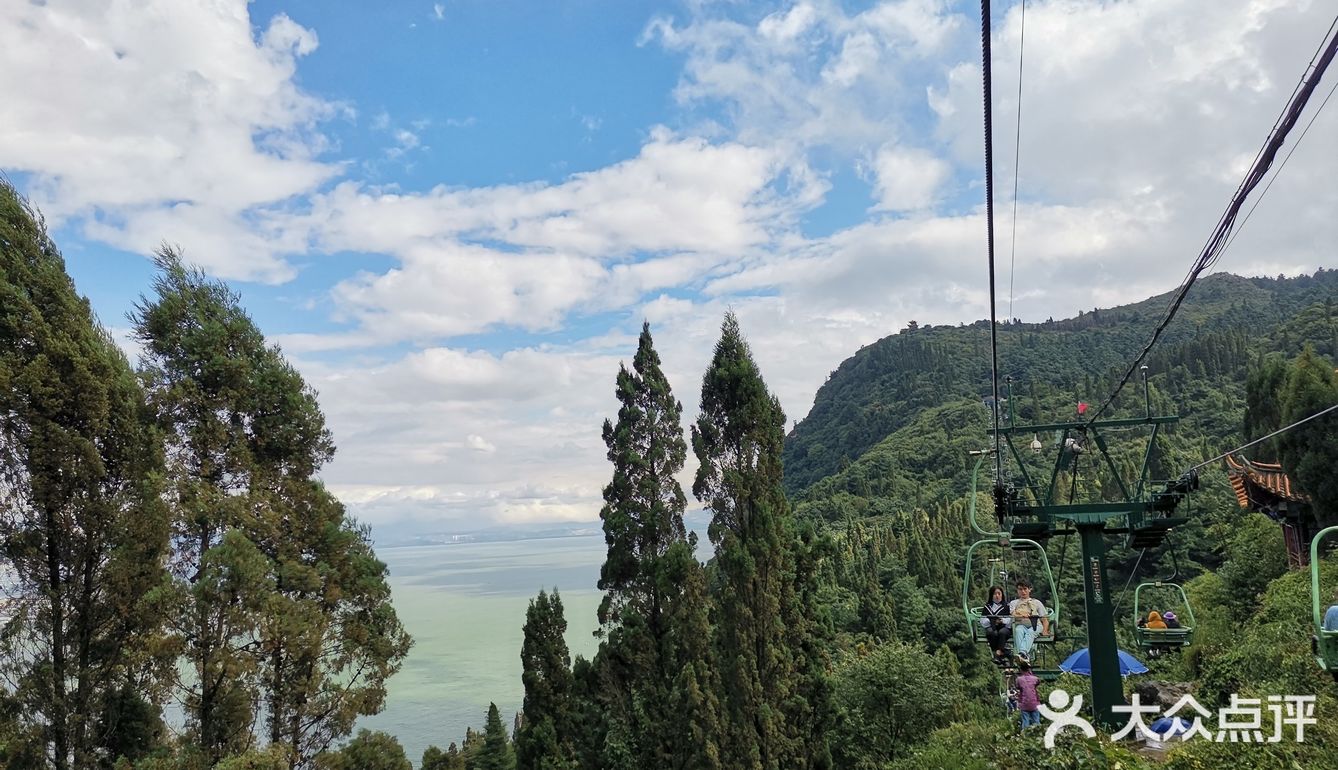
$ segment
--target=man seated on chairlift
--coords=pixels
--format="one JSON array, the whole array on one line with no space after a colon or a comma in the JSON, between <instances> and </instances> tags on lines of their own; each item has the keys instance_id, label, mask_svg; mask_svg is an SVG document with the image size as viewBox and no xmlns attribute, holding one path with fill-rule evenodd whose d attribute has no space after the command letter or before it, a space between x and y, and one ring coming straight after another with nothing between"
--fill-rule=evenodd
<instances>
[{"instance_id":1,"label":"man seated on chairlift","mask_svg":"<svg viewBox=\"0 0 1338 770\"><path fill-rule=\"evenodd\" d=\"M1019 658L1029 659L1031 649L1039 627L1040 634L1049 636L1050 632L1047 609L1040 601L1031 597L1031 584L1026 578L1020 578L1016 584L1018 598L1011 601L1009 607L1013 619L1014 649Z\"/></svg>"}]
</instances>

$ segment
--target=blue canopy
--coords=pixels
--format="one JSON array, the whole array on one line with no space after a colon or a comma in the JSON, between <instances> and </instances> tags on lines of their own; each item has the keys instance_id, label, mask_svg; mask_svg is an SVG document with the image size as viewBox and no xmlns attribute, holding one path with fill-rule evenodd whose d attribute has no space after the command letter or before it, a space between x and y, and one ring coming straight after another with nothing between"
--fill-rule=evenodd
<instances>
[{"instance_id":1,"label":"blue canopy","mask_svg":"<svg viewBox=\"0 0 1338 770\"><path fill-rule=\"evenodd\" d=\"M1059 666L1061 670L1070 673L1087 676L1091 676L1091 662L1088 648L1081 648L1074 653ZM1122 676L1146 673L1149 669L1131 654L1122 650L1118 650L1120 672Z\"/></svg>"}]
</instances>

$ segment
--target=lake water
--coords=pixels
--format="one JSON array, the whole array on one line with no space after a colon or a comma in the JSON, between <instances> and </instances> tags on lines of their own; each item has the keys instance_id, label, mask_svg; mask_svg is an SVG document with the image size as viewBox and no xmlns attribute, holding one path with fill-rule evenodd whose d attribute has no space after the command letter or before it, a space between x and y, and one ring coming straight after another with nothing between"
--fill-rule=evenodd
<instances>
[{"instance_id":1,"label":"lake water","mask_svg":"<svg viewBox=\"0 0 1338 770\"><path fill-rule=\"evenodd\" d=\"M399 673L389 681L386 708L381 714L360 720L357 726L395 734L416 767L428 745L445 746L462 740L467 726L482 729L489 701L496 703L509 730L523 699L520 657L525 615L530 600L542 589L559 589L568 623L567 642L573 655L592 656L598 644L592 635L597 626L596 612L601 596L596 586L606 549L602 536L377 549L377 554L389 567L393 598L399 617L416 642Z\"/></svg>"}]
</instances>

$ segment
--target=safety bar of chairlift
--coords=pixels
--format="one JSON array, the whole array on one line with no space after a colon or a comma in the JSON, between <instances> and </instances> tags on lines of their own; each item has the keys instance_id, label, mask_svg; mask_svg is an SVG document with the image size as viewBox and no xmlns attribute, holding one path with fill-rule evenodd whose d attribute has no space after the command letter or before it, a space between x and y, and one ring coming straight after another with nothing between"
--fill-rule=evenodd
<instances>
[{"instance_id":1,"label":"safety bar of chairlift","mask_svg":"<svg viewBox=\"0 0 1338 770\"><path fill-rule=\"evenodd\" d=\"M1009 537L1009 532L992 531L986 530L979 525L977 520L978 474L984 461L993 450L980 450L978 459L973 470L971 480L971 494L969 500L969 518L972 528L977 534L1003 541Z\"/></svg>"},{"instance_id":2,"label":"safety bar of chairlift","mask_svg":"<svg viewBox=\"0 0 1338 770\"><path fill-rule=\"evenodd\" d=\"M1312 538L1310 552L1311 579L1313 614L1313 623L1317 635L1324 635L1320 593L1320 542L1329 535L1338 534L1338 525L1323 529Z\"/></svg>"},{"instance_id":3,"label":"safety bar of chairlift","mask_svg":"<svg viewBox=\"0 0 1338 770\"><path fill-rule=\"evenodd\" d=\"M1188 596L1180 584L1168 581L1158 580L1141 582L1135 589L1134 604L1133 610L1136 623L1141 614L1139 607L1139 599L1141 591L1147 587L1168 587L1176 589L1179 593L1188 618L1187 628L1192 630L1196 625L1194 614ZM1163 629L1150 629L1157 632Z\"/></svg>"}]
</instances>

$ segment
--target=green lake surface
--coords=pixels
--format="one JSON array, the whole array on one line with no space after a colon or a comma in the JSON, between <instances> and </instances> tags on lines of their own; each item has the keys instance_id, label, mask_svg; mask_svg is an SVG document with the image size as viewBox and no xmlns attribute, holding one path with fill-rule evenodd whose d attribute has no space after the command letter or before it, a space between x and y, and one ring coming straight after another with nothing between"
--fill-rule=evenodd
<instances>
[{"instance_id":1,"label":"green lake surface","mask_svg":"<svg viewBox=\"0 0 1338 770\"><path fill-rule=\"evenodd\" d=\"M389 681L386 707L381 714L359 720L358 726L395 734L416 767L429 744L445 748L451 742L461 743L467 726L481 731L489 702L496 702L508 730L523 701L520 654L525 616L529 601L542 589L559 589L568 623L567 640L572 655L592 656L598 644L592 633L597 627L596 612L601 595L596 587L606 548L602 535L514 541L377 549L378 556L388 565L394 605L402 622L416 642L398 673Z\"/></svg>"}]
</instances>

